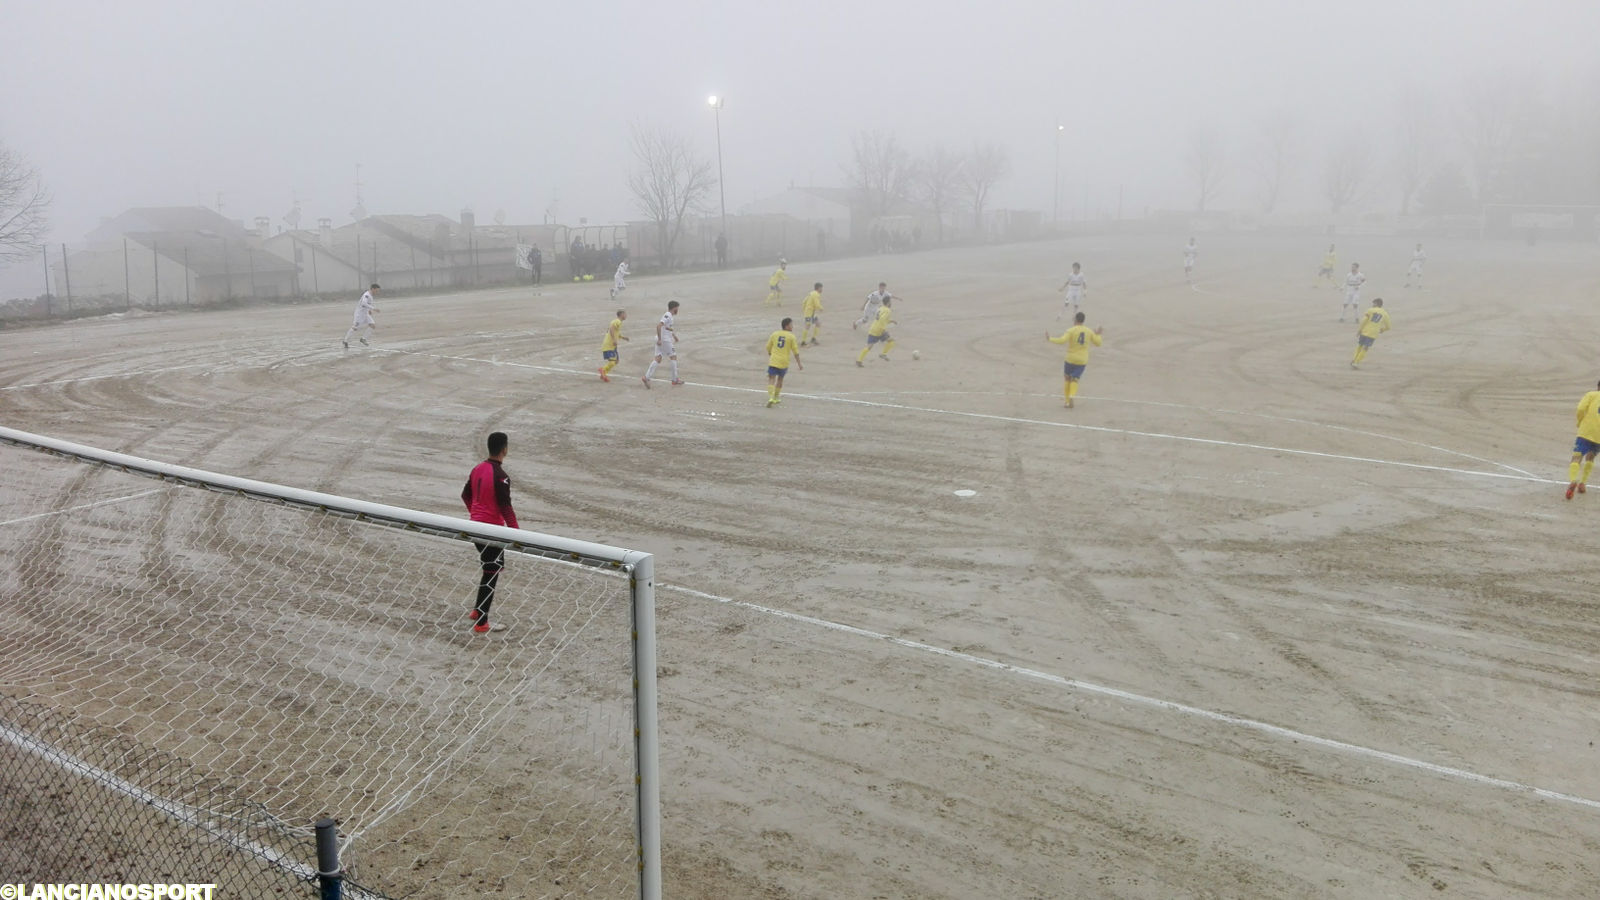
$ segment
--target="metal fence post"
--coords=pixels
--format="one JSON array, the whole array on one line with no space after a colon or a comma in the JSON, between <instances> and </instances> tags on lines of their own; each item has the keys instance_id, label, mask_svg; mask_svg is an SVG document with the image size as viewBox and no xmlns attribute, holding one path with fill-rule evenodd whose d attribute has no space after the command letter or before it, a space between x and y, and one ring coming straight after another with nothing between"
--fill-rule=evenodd
<instances>
[{"instance_id":1,"label":"metal fence post","mask_svg":"<svg viewBox=\"0 0 1600 900\"><path fill-rule=\"evenodd\" d=\"M131 309L131 290L129 274L129 255L128 240L124 237L124 264L125 286L125 306Z\"/></svg>"},{"instance_id":2,"label":"metal fence post","mask_svg":"<svg viewBox=\"0 0 1600 900\"><path fill-rule=\"evenodd\" d=\"M185 295L185 303L187 307L193 304L190 295L190 285L194 278L193 274L189 267L189 248L185 244L184 251L184 273Z\"/></svg>"},{"instance_id":3,"label":"metal fence post","mask_svg":"<svg viewBox=\"0 0 1600 900\"><path fill-rule=\"evenodd\" d=\"M324 818L317 821L314 826L318 865L318 875L321 900L342 900L342 873L340 865L336 822L330 818Z\"/></svg>"},{"instance_id":4,"label":"metal fence post","mask_svg":"<svg viewBox=\"0 0 1600 900\"><path fill-rule=\"evenodd\" d=\"M70 271L67 254L67 249L64 242L61 246L62 253L64 289L69 310L70 310L72 299L70 284Z\"/></svg>"},{"instance_id":5,"label":"metal fence post","mask_svg":"<svg viewBox=\"0 0 1600 900\"><path fill-rule=\"evenodd\" d=\"M161 306L161 300L159 290L159 245L158 241L153 241L152 246L153 279L154 293L154 307L159 310Z\"/></svg>"},{"instance_id":6,"label":"metal fence post","mask_svg":"<svg viewBox=\"0 0 1600 900\"><path fill-rule=\"evenodd\" d=\"M49 319L51 312L51 298L49 284L48 244L43 244L41 247L43 256L43 260L45 279L44 283L45 317Z\"/></svg>"}]
</instances>

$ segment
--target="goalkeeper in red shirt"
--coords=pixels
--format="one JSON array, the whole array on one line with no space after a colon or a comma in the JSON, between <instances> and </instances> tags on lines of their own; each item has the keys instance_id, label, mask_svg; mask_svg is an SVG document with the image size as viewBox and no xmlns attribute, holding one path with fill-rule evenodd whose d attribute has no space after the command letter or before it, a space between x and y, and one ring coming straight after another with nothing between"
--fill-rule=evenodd
<instances>
[{"instance_id":1,"label":"goalkeeper in red shirt","mask_svg":"<svg viewBox=\"0 0 1600 900\"><path fill-rule=\"evenodd\" d=\"M500 466L508 453L508 436L502 432L493 432L487 439L488 458L474 467L463 489L461 496L472 521L514 528L519 528L511 501L509 477ZM468 616L474 622L473 630L478 633L505 631L504 623L490 623L489 615L499 575L503 567L505 551L503 546L474 541L482 566L476 604Z\"/></svg>"}]
</instances>

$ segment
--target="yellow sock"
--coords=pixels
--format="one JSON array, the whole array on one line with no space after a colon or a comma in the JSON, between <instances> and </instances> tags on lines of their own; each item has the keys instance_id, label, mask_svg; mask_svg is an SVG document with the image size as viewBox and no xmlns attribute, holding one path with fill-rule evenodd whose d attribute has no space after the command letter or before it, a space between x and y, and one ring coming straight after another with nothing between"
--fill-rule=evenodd
<instances>
[{"instance_id":1,"label":"yellow sock","mask_svg":"<svg viewBox=\"0 0 1600 900\"><path fill-rule=\"evenodd\" d=\"M607 360L603 366L603 370L608 373L614 368L617 363L616 360Z\"/></svg>"},{"instance_id":2,"label":"yellow sock","mask_svg":"<svg viewBox=\"0 0 1600 900\"><path fill-rule=\"evenodd\" d=\"M864 361L865 357L869 353L871 349L871 345L869 345L863 349L858 357L858 362Z\"/></svg>"},{"instance_id":3,"label":"yellow sock","mask_svg":"<svg viewBox=\"0 0 1600 900\"><path fill-rule=\"evenodd\" d=\"M1587 484L1594 466L1594 459L1586 459L1582 469L1582 476L1579 482Z\"/></svg>"},{"instance_id":4,"label":"yellow sock","mask_svg":"<svg viewBox=\"0 0 1600 900\"><path fill-rule=\"evenodd\" d=\"M774 385L769 384L768 391L769 401L776 398L776 389Z\"/></svg>"},{"instance_id":5,"label":"yellow sock","mask_svg":"<svg viewBox=\"0 0 1600 900\"><path fill-rule=\"evenodd\" d=\"M1068 382L1067 395L1069 400L1070 399L1074 398L1078 391L1078 383L1075 379Z\"/></svg>"},{"instance_id":6,"label":"yellow sock","mask_svg":"<svg viewBox=\"0 0 1600 900\"><path fill-rule=\"evenodd\" d=\"M1362 348L1358 345L1352 357L1352 363L1359 363L1362 358Z\"/></svg>"},{"instance_id":7,"label":"yellow sock","mask_svg":"<svg viewBox=\"0 0 1600 900\"><path fill-rule=\"evenodd\" d=\"M887 356L894 346L896 342L891 340L886 343L881 352L883 355Z\"/></svg>"},{"instance_id":8,"label":"yellow sock","mask_svg":"<svg viewBox=\"0 0 1600 900\"><path fill-rule=\"evenodd\" d=\"M1063 394L1065 400L1070 400L1072 397L1072 383L1069 381L1064 381Z\"/></svg>"},{"instance_id":9,"label":"yellow sock","mask_svg":"<svg viewBox=\"0 0 1600 900\"><path fill-rule=\"evenodd\" d=\"M1569 464L1569 482L1576 482L1579 480L1580 468L1580 463L1576 458Z\"/></svg>"}]
</instances>

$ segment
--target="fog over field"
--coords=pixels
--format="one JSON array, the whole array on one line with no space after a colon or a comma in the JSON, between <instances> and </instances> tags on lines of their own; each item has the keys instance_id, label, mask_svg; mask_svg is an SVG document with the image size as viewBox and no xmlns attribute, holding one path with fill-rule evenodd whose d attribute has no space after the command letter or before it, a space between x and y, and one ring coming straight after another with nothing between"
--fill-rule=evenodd
<instances>
[{"instance_id":1,"label":"fog over field","mask_svg":"<svg viewBox=\"0 0 1600 900\"><path fill-rule=\"evenodd\" d=\"M991 207L1054 211L1056 126L1062 123L1060 217L1115 214L1120 188L1123 216L1197 205L1191 146L1202 133L1218 145L1223 174L1209 208L1260 207L1266 122L1279 116L1292 135L1279 206L1321 209L1327 155L1344 143L1360 144L1368 158L1360 206L1396 208L1401 97L1414 96L1426 119L1429 166L1456 160L1473 179L1468 118L1473 87L1516 90L1520 115L1549 112L1561 135L1537 125L1541 140L1582 145L1570 187L1592 203L1600 171L1600 73L1591 51L1600 26L1600 4L1586 2L1222 3L1030 3L905 5L874 0L796 4L549 4L490 2L445 6L352 0L346 3L6 3L0 45L13 76L0 82L0 142L34 166L53 198L47 240L76 242L103 218L134 206L207 205L241 221L282 217L298 202L305 220L350 221L359 169L364 208L375 213L476 211L481 222L500 210L511 222L619 221L640 216L627 188L630 124L669 129L714 158L716 133L707 95L724 95L721 123L729 211L790 185L844 185L855 134L876 129L917 157L940 145L963 152L979 141L1005 148L1011 171L995 185Z\"/></svg>"}]
</instances>

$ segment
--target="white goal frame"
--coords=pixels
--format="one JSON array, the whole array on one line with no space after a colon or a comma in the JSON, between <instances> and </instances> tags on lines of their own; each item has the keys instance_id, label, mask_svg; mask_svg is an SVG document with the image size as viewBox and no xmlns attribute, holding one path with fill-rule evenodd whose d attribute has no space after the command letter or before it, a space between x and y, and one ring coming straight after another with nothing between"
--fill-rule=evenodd
<instances>
[{"instance_id":1,"label":"white goal frame","mask_svg":"<svg viewBox=\"0 0 1600 900\"><path fill-rule=\"evenodd\" d=\"M653 557L650 553L369 502L185 467L105 450L0 426L0 444L15 446L165 482L285 506L302 508L380 526L460 540L476 540L500 546L524 555L622 573L628 577L632 619L635 767L635 829L640 899L661 900L659 732L658 728Z\"/></svg>"}]
</instances>

